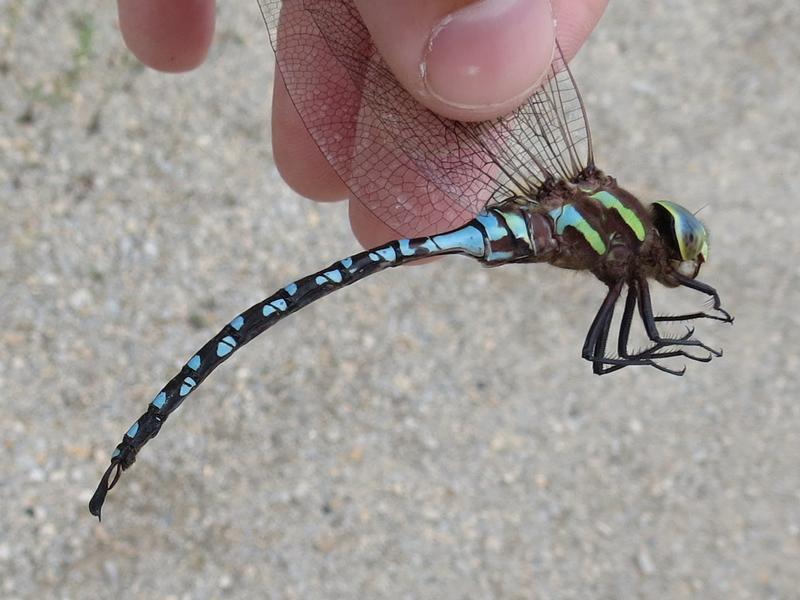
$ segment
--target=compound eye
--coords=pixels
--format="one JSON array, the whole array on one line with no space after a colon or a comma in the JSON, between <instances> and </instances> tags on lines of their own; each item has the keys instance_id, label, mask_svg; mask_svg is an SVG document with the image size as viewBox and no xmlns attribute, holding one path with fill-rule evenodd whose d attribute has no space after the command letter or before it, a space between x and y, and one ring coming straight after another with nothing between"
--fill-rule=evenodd
<instances>
[{"instance_id":1,"label":"compound eye","mask_svg":"<svg viewBox=\"0 0 800 600\"><path fill-rule=\"evenodd\" d=\"M708 236L704 226L690 211L675 203L667 201L660 201L653 204L657 216L656 225L663 234L667 234L667 238L673 246L677 256L683 261L698 262L704 262L708 257Z\"/></svg>"}]
</instances>

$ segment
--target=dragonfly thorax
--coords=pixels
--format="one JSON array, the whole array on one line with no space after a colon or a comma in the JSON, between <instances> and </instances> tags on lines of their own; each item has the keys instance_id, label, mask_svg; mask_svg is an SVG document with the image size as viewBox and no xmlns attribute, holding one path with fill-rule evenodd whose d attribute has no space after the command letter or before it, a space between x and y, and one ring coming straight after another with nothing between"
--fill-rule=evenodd
<instances>
[{"instance_id":1,"label":"dragonfly thorax","mask_svg":"<svg viewBox=\"0 0 800 600\"><path fill-rule=\"evenodd\" d=\"M628 278L636 270L658 259L641 261L654 244L651 214L636 197L618 186L613 178L601 175L595 179L581 182L575 185L562 185L537 198L538 206L532 209L536 214L531 221L538 217L547 221L557 246L556 251L540 258L558 267L577 270L589 270L601 280L607 283Z\"/></svg>"},{"instance_id":2,"label":"dragonfly thorax","mask_svg":"<svg viewBox=\"0 0 800 600\"><path fill-rule=\"evenodd\" d=\"M594 180L580 182L573 186L557 186L538 198L530 208L529 222L542 230L542 220L548 224L549 234L556 246L546 253L538 252L530 260L545 261L561 268L590 271L606 284L643 277L653 278L670 287L678 285L678 277L694 279L708 256L708 237L705 227L689 210L673 202L659 201L645 207L636 197L617 185L613 178L602 175Z\"/></svg>"}]
</instances>

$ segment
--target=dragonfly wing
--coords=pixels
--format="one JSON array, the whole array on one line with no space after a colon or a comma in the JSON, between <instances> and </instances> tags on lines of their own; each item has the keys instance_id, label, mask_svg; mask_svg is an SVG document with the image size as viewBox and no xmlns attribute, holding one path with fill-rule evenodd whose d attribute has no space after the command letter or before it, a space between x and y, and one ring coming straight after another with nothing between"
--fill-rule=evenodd
<instances>
[{"instance_id":1,"label":"dragonfly wing","mask_svg":"<svg viewBox=\"0 0 800 600\"><path fill-rule=\"evenodd\" d=\"M581 98L559 49L556 53L547 82L524 104L506 117L478 123L464 123L442 118L418 103L397 81L377 51L351 0L258 0L282 76L296 109L321 151L358 200L401 236L429 234L461 225L489 203L514 195L533 198L546 180L577 178L592 162L590 138Z\"/></svg>"}]
</instances>

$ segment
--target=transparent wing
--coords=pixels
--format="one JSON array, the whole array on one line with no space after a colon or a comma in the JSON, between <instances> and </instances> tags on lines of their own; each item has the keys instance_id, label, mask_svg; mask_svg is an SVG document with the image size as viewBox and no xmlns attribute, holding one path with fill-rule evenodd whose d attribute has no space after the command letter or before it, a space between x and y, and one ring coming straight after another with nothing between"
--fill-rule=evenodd
<instances>
[{"instance_id":1,"label":"transparent wing","mask_svg":"<svg viewBox=\"0 0 800 600\"><path fill-rule=\"evenodd\" d=\"M476 123L463 123L439 117L419 104L396 80L377 51L351 0L259 0L277 63L292 100L313 139L355 197L400 235L429 234L461 224L488 204L513 196L525 196L533 200L541 186L548 180L573 180L593 165L590 135L581 98L559 49L545 84L523 105L507 117Z\"/></svg>"}]
</instances>

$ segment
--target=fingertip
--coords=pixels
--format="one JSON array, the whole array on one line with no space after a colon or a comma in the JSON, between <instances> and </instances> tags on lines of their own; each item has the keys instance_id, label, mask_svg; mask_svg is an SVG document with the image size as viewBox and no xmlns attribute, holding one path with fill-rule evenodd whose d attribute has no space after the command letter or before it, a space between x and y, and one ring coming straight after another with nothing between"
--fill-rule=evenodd
<instances>
[{"instance_id":1,"label":"fingertip","mask_svg":"<svg viewBox=\"0 0 800 600\"><path fill-rule=\"evenodd\" d=\"M383 245L400 237L405 237L386 225L379 219L357 199L351 199L348 204L350 223L354 235L363 248L368 249ZM442 257L428 257L430 258L417 259L407 264L410 266L421 266L437 260Z\"/></svg>"},{"instance_id":2,"label":"fingertip","mask_svg":"<svg viewBox=\"0 0 800 600\"><path fill-rule=\"evenodd\" d=\"M139 60L150 67L167 72L180 72L193 69L203 62L209 50L213 37L215 25L215 11L214 0L173 0L166 2L159 0L118 0L118 13L121 32L126 45Z\"/></svg>"},{"instance_id":3,"label":"fingertip","mask_svg":"<svg viewBox=\"0 0 800 600\"><path fill-rule=\"evenodd\" d=\"M428 41L421 67L425 92L442 105L438 110L456 118L475 120L491 118L507 112L522 103L539 85L547 73L552 60L555 43L555 29L552 9L548 0L481 0L450 14L435 27Z\"/></svg>"},{"instance_id":4,"label":"fingertip","mask_svg":"<svg viewBox=\"0 0 800 600\"><path fill-rule=\"evenodd\" d=\"M379 219L357 199L351 198L348 203L348 209L351 226L354 235L360 244L366 249L372 248L397 238L398 234Z\"/></svg>"},{"instance_id":5,"label":"fingertip","mask_svg":"<svg viewBox=\"0 0 800 600\"><path fill-rule=\"evenodd\" d=\"M555 38L552 9L549 0L480 0L464 5L464 1L446 0L405 2L365 0L355 0L360 13L371 33L377 47L400 82L419 102L440 115L459 120L485 120L507 113L521 104L543 79L552 60Z\"/></svg>"},{"instance_id":6,"label":"fingertip","mask_svg":"<svg viewBox=\"0 0 800 600\"><path fill-rule=\"evenodd\" d=\"M557 35L561 49L568 61L573 58L597 25L608 4L608 0L553 0L553 10L557 26Z\"/></svg>"},{"instance_id":7,"label":"fingertip","mask_svg":"<svg viewBox=\"0 0 800 600\"><path fill-rule=\"evenodd\" d=\"M307 198L317 201L338 201L346 198L349 190L322 153L308 131L290 99L280 72L276 71L273 90L272 121L272 141L274 162L281 176L294 191Z\"/></svg>"}]
</instances>

